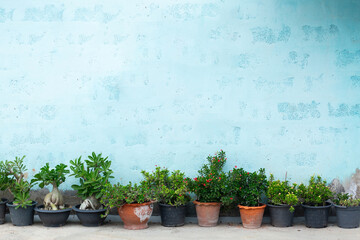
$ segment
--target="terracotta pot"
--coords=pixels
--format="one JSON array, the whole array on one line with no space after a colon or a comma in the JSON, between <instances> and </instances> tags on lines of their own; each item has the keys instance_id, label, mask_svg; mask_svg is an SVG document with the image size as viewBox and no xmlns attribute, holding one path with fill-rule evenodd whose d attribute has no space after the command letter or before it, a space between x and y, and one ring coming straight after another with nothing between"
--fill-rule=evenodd
<instances>
[{"instance_id":1,"label":"terracotta pot","mask_svg":"<svg viewBox=\"0 0 360 240\"><path fill-rule=\"evenodd\" d=\"M140 204L136 203L132 204L126 204L119 208L118 209L118 213L124 223L124 228L132 230L136 230L148 228L148 221L150 218L152 214L153 210L153 202L147 202Z\"/></svg>"},{"instance_id":2,"label":"terracotta pot","mask_svg":"<svg viewBox=\"0 0 360 240\"><path fill-rule=\"evenodd\" d=\"M213 202L206 203L202 202L194 201L193 202L196 208L196 210L198 221L198 225L202 227L213 227L217 225L218 223L219 215L220 211L221 203Z\"/></svg>"},{"instance_id":3,"label":"terracotta pot","mask_svg":"<svg viewBox=\"0 0 360 240\"><path fill-rule=\"evenodd\" d=\"M251 229L260 228L262 221L264 212L266 205L264 204L259 205L261 206L251 207L239 205L238 206L240 210L241 220L242 218L242 223L244 228L249 228Z\"/></svg>"}]
</instances>

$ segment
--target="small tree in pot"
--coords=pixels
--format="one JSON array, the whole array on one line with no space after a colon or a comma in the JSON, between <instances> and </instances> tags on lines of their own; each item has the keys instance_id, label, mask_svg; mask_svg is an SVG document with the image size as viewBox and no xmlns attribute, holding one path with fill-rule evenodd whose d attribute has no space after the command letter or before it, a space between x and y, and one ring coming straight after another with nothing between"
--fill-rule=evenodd
<instances>
[{"instance_id":1,"label":"small tree in pot","mask_svg":"<svg viewBox=\"0 0 360 240\"><path fill-rule=\"evenodd\" d=\"M70 214L71 208L65 208L64 200L62 195L58 188L66 179L66 174L71 172L67 169L67 165L61 163L55 166L55 169L50 169L49 163L45 163L47 164L39 170L41 171L35 175L31 182L34 183L40 182L38 187L43 188L48 185L52 185L52 191L47 194L44 199L43 204L45 204L35 208L35 209L44 225L50 227L56 227L64 225Z\"/></svg>"},{"instance_id":2,"label":"small tree in pot","mask_svg":"<svg viewBox=\"0 0 360 240\"><path fill-rule=\"evenodd\" d=\"M10 192L14 197L13 202L6 203L10 212L10 216L13 224L17 226L25 226L33 224L34 208L37 203L34 201L30 200L30 190L33 185L25 179L25 172L27 171L26 167L23 162L25 156L21 157L23 158L16 157L14 161L6 161L0 163L1 167L6 175L10 177L8 188Z\"/></svg>"},{"instance_id":3,"label":"small tree in pot","mask_svg":"<svg viewBox=\"0 0 360 240\"><path fill-rule=\"evenodd\" d=\"M329 210L332 204L327 201L332 198L333 194L327 185L325 180L324 180L319 176L311 176L310 180L308 185L300 184L298 190L300 202L302 202L302 207L304 208L305 222L305 226L313 228L322 228L327 226L328 220Z\"/></svg>"},{"instance_id":4,"label":"small tree in pot","mask_svg":"<svg viewBox=\"0 0 360 240\"><path fill-rule=\"evenodd\" d=\"M246 228L260 228L262 221L264 212L266 205L261 202L262 197L266 192L268 184L267 178L265 174L265 169L261 168L259 171L251 172L246 172L243 168L239 168L235 167L232 171L229 172L229 185L231 190L232 200L238 202L243 226Z\"/></svg>"},{"instance_id":5,"label":"small tree in pot","mask_svg":"<svg viewBox=\"0 0 360 240\"><path fill-rule=\"evenodd\" d=\"M79 205L73 207L74 210L79 218L81 222L84 226L98 226L102 224L105 218L101 216L107 211L103 207L100 202L102 195L102 189L108 182L110 178L114 178L111 174L114 172L110 169L111 165L111 161L107 159L109 157L103 158L101 153L97 155L93 152L84 162L81 160L81 156L77 159L70 161L71 165L70 168L73 173L69 176L74 176L79 179L80 183L79 185L73 184L72 188L77 191L77 195L83 199L83 202Z\"/></svg>"},{"instance_id":6,"label":"small tree in pot","mask_svg":"<svg viewBox=\"0 0 360 240\"><path fill-rule=\"evenodd\" d=\"M101 202L103 204L107 207L108 213L111 208L116 207L120 216L124 223L124 228L132 230L136 230L148 228L148 221L152 215L153 207L153 201L154 197L152 191L149 187L144 181L139 184L133 184L130 182L126 185L122 185L119 183L113 185L108 182L102 190L102 194L103 196Z\"/></svg>"},{"instance_id":7,"label":"small tree in pot","mask_svg":"<svg viewBox=\"0 0 360 240\"><path fill-rule=\"evenodd\" d=\"M274 180L274 175L270 174L269 184L267 192L268 202L269 202L268 206L270 211L271 223L273 226L280 227L287 227L291 226L293 222L294 212L294 206L298 204L299 201L297 195L297 184L293 183L291 186L288 180L282 181L278 180Z\"/></svg>"},{"instance_id":8,"label":"small tree in pot","mask_svg":"<svg viewBox=\"0 0 360 240\"><path fill-rule=\"evenodd\" d=\"M195 205L197 214L198 222L200 226L208 227L212 227L217 225L219 217L220 209L222 203L227 204L228 202L227 175L223 172L223 168L227 160L225 152L221 149L219 153L218 151L214 156L208 156L208 162L202 166L202 168L198 171L199 175L192 180L188 179L190 182L190 190L197 195L197 200L193 202Z\"/></svg>"},{"instance_id":9,"label":"small tree in pot","mask_svg":"<svg viewBox=\"0 0 360 240\"><path fill-rule=\"evenodd\" d=\"M159 203L160 212L161 220L162 225L168 227L173 227L182 226L185 224L186 206L190 199L188 192L189 192L188 185L188 181L185 177L184 173L178 170L170 172L167 168L156 167L155 171L151 172L141 171L145 178L145 183L147 183L150 189L153 189L155 198Z\"/></svg>"},{"instance_id":10,"label":"small tree in pot","mask_svg":"<svg viewBox=\"0 0 360 240\"><path fill-rule=\"evenodd\" d=\"M337 218L337 225L342 228L357 228L359 227L360 217L360 199L357 199L351 196L347 193L339 193L334 200Z\"/></svg>"},{"instance_id":11,"label":"small tree in pot","mask_svg":"<svg viewBox=\"0 0 360 240\"><path fill-rule=\"evenodd\" d=\"M4 191L8 190L11 183L12 183L12 179L10 178L5 166L4 162L1 162L0 165L0 191ZM1 198L0 201L0 224L4 224L5 222L6 207L6 203L8 203L8 199L4 198Z\"/></svg>"}]
</instances>

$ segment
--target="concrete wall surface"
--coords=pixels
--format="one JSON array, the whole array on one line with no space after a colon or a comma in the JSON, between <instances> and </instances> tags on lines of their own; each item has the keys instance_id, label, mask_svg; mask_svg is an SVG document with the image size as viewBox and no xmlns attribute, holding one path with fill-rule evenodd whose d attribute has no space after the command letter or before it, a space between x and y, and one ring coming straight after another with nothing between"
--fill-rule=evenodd
<instances>
[{"instance_id":1,"label":"concrete wall surface","mask_svg":"<svg viewBox=\"0 0 360 240\"><path fill-rule=\"evenodd\" d=\"M290 179L297 182L307 180L310 175L317 173L329 180L350 175L360 164L360 0L186 0L80 1L48 0L27 1L0 0L0 160L10 160L17 156L27 155L26 162L31 175L47 162L53 165L95 152L101 152L112 160L117 182L139 181L141 169L151 170L156 165L182 170L193 177L208 155L222 149L227 152L229 169L236 165L252 171L261 167L281 178L287 173ZM68 190L75 180L70 178L63 188Z\"/></svg>"}]
</instances>

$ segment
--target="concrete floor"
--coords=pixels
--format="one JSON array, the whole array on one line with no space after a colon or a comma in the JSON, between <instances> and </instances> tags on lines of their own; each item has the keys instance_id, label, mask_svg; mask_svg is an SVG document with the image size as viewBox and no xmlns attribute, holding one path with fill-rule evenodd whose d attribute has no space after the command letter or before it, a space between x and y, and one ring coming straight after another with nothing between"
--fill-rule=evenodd
<instances>
[{"instance_id":1,"label":"concrete floor","mask_svg":"<svg viewBox=\"0 0 360 240\"><path fill-rule=\"evenodd\" d=\"M360 240L360 228L356 229L342 229L337 227L334 223L330 223L327 228L319 229L311 229L307 228L300 222L289 228L276 228L266 223L259 229L244 229L241 225L237 224L223 223L216 227L212 228L203 228L193 223L186 224L185 226L176 228L167 228L162 226L158 223L150 223L149 228L144 230L133 231L124 229L122 225L116 217L111 218L109 222L102 226L91 228L80 225L75 216L71 216L67 225L59 228L48 228L43 226L36 216L34 225L25 227L19 227L13 226L10 221L0 226L0 240L60 240L64 239L69 240L89 240L94 239L98 240L115 239L126 239L130 240L143 239L154 239L158 240L179 239L194 239L198 240L221 239L272 239L276 240L289 239L302 239L300 240L317 239L335 240L339 239L344 240Z\"/></svg>"}]
</instances>

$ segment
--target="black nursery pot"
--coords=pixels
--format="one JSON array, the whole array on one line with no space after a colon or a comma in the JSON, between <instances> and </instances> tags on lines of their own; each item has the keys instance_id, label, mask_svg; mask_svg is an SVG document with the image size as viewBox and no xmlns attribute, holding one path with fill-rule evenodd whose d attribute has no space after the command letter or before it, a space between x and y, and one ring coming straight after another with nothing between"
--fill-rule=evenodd
<instances>
[{"instance_id":1,"label":"black nursery pot","mask_svg":"<svg viewBox=\"0 0 360 240\"><path fill-rule=\"evenodd\" d=\"M4 224L5 222L6 206L6 205L8 201L6 198L1 198L0 207L0 224Z\"/></svg>"},{"instance_id":2,"label":"black nursery pot","mask_svg":"<svg viewBox=\"0 0 360 240\"><path fill-rule=\"evenodd\" d=\"M359 227L360 217L360 206L354 207L348 207L335 205L336 212L337 218L337 225L342 228L357 228Z\"/></svg>"},{"instance_id":3,"label":"black nursery pot","mask_svg":"<svg viewBox=\"0 0 360 240\"><path fill-rule=\"evenodd\" d=\"M182 226L185 224L186 206L184 205L178 206L174 206L166 204L159 203L160 212L161 220L161 224L166 227L177 227Z\"/></svg>"},{"instance_id":4,"label":"black nursery pot","mask_svg":"<svg viewBox=\"0 0 360 240\"><path fill-rule=\"evenodd\" d=\"M268 208L269 207L271 222L272 225L276 227L288 227L293 225L294 212L290 212L290 207L292 206L286 205L275 205L267 204Z\"/></svg>"},{"instance_id":5,"label":"black nursery pot","mask_svg":"<svg viewBox=\"0 0 360 240\"><path fill-rule=\"evenodd\" d=\"M328 222L329 210L330 210L331 204L329 204L325 206L317 206L301 205L304 209L305 223L306 227L313 228L322 228L327 227Z\"/></svg>"},{"instance_id":6,"label":"black nursery pot","mask_svg":"<svg viewBox=\"0 0 360 240\"><path fill-rule=\"evenodd\" d=\"M13 205L12 202L6 204L9 209L10 215L13 225L18 226L26 226L31 225L33 224L34 214L34 209L37 203L38 202L32 201L32 205L25 208L21 207L16 208L17 206L18 205Z\"/></svg>"},{"instance_id":7,"label":"black nursery pot","mask_svg":"<svg viewBox=\"0 0 360 240\"><path fill-rule=\"evenodd\" d=\"M92 227L96 227L102 225L106 217L101 217L101 215L105 214L106 210L107 209L91 210L79 210L80 204L77 205L73 207L73 209L75 212L80 221L83 226Z\"/></svg>"},{"instance_id":8,"label":"black nursery pot","mask_svg":"<svg viewBox=\"0 0 360 240\"><path fill-rule=\"evenodd\" d=\"M35 210L39 216L44 226L49 227L59 227L65 225L68 218L70 214L71 210L71 208L64 209L60 210L47 210L41 209L45 206L43 205L41 205L37 207L36 206Z\"/></svg>"}]
</instances>

